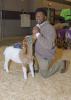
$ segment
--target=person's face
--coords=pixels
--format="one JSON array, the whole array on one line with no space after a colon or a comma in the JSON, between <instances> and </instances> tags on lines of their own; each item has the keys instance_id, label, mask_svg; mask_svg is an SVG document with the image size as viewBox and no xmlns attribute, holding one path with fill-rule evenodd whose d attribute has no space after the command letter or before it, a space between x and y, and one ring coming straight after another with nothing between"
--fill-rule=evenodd
<instances>
[{"instance_id":1,"label":"person's face","mask_svg":"<svg viewBox=\"0 0 71 100\"><path fill-rule=\"evenodd\" d=\"M45 15L44 16L43 12L37 12L35 16L37 24L41 24L42 23L47 19Z\"/></svg>"}]
</instances>

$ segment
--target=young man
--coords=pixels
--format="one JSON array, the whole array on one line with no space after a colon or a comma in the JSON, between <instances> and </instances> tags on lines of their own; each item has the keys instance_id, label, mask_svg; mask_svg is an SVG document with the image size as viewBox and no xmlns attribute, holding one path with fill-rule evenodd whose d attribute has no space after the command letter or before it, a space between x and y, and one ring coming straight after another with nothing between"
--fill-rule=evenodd
<instances>
[{"instance_id":1,"label":"young man","mask_svg":"<svg viewBox=\"0 0 71 100\"><path fill-rule=\"evenodd\" d=\"M56 72L60 70L61 68L62 70L64 66L59 66L62 64L57 65L55 64L54 63L52 67L51 64L54 58L56 49L55 45L56 33L54 28L47 20L47 12L42 8L38 8L35 13L35 16L37 24L39 24L39 27L37 27L37 25L33 28L32 33L33 31L33 38L36 40L35 45L35 55L38 61L39 66L39 70L41 74L44 78L46 78L52 75ZM36 33L39 33L38 37L37 35L36 37ZM63 63L62 61L61 63Z\"/></svg>"}]
</instances>

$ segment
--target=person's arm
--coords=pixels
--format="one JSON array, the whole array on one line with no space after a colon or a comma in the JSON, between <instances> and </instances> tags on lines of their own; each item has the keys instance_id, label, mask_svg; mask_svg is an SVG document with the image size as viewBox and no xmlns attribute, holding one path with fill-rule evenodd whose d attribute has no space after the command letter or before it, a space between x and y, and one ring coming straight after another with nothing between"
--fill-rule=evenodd
<instances>
[{"instance_id":1,"label":"person's arm","mask_svg":"<svg viewBox=\"0 0 71 100\"><path fill-rule=\"evenodd\" d=\"M55 43L56 34L55 30L50 24L48 28L46 26L45 29L42 31L44 32L43 35L41 33L38 37L38 39L43 48L47 49L51 49L54 45L55 44L54 41Z\"/></svg>"},{"instance_id":2,"label":"person's arm","mask_svg":"<svg viewBox=\"0 0 71 100\"><path fill-rule=\"evenodd\" d=\"M34 27L33 28L32 32L33 34L32 35L33 41L37 41L35 40L39 37L40 33L40 29L36 26Z\"/></svg>"}]
</instances>

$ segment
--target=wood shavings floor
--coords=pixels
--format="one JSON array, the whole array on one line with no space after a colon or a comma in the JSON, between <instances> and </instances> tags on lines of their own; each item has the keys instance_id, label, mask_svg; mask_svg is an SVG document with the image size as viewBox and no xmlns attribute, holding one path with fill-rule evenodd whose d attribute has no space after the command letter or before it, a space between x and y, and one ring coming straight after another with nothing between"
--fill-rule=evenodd
<instances>
[{"instance_id":1,"label":"wood shavings floor","mask_svg":"<svg viewBox=\"0 0 71 100\"><path fill-rule=\"evenodd\" d=\"M4 47L1 47L0 50L0 100L71 100L71 64L69 67L67 72L63 74L59 73L57 73L51 77L47 79L43 79L39 73L37 74L35 74L35 78L32 78L30 72L28 75L28 79L26 82L23 78L21 66L12 62L10 66L10 73L7 73L3 71L3 66L4 60L3 53ZM71 56L71 53L70 54Z\"/></svg>"}]
</instances>

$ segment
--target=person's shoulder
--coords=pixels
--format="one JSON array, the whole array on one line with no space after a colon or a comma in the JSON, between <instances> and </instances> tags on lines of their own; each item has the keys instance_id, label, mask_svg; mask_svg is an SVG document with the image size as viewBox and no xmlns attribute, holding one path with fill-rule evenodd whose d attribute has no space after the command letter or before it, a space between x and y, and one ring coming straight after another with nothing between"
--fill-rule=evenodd
<instances>
[{"instance_id":1,"label":"person's shoulder","mask_svg":"<svg viewBox=\"0 0 71 100\"><path fill-rule=\"evenodd\" d=\"M51 27L53 27L53 25L49 23L51 22L47 21L46 20L45 24Z\"/></svg>"},{"instance_id":2,"label":"person's shoulder","mask_svg":"<svg viewBox=\"0 0 71 100\"><path fill-rule=\"evenodd\" d=\"M46 22L42 24L41 29L50 30L55 30L55 29L53 25L48 22L50 21L44 21Z\"/></svg>"},{"instance_id":3,"label":"person's shoulder","mask_svg":"<svg viewBox=\"0 0 71 100\"><path fill-rule=\"evenodd\" d=\"M48 23L47 26L50 30L51 29L55 30L55 28L52 24Z\"/></svg>"}]
</instances>

